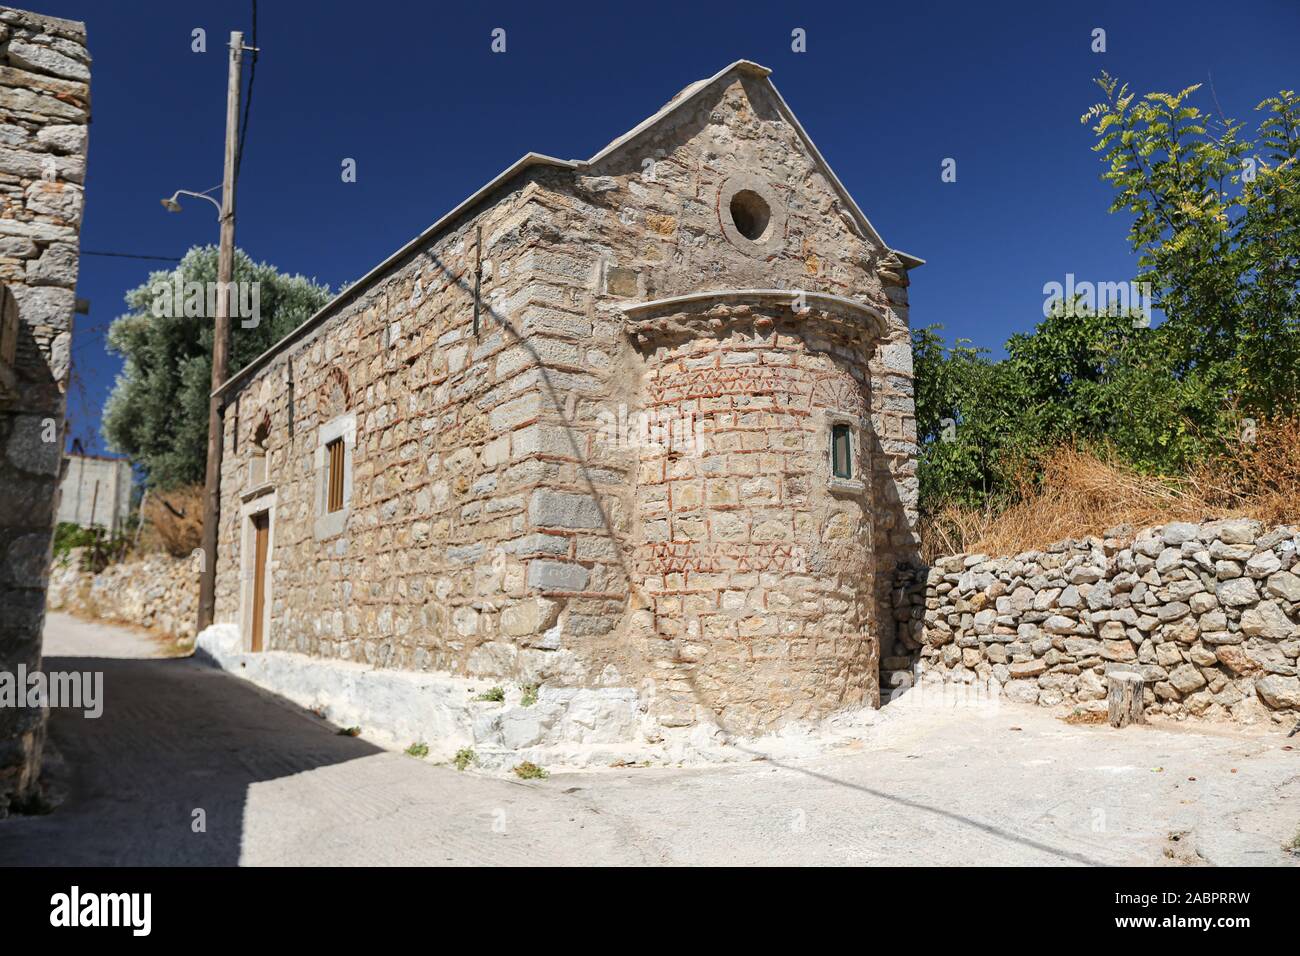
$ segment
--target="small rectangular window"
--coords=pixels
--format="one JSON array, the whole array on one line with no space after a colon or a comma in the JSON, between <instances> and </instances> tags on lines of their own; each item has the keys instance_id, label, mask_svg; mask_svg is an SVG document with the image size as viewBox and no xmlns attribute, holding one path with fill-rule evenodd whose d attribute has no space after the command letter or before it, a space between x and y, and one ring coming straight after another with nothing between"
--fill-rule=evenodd
<instances>
[{"instance_id":1,"label":"small rectangular window","mask_svg":"<svg viewBox=\"0 0 1300 956\"><path fill-rule=\"evenodd\" d=\"M832 428L832 473L835 478L852 479L851 444L851 430L849 424L835 424Z\"/></svg>"},{"instance_id":2,"label":"small rectangular window","mask_svg":"<svg viewBox=\"0 0 1300 956\"><path fill-rule=\"evenodd\" d=\"M328 460L327 513L332 513L342 510L344 502L344 480L345 450L343 438L339 438L328 443L326 447Z\"/></svg>"}]
</instances>

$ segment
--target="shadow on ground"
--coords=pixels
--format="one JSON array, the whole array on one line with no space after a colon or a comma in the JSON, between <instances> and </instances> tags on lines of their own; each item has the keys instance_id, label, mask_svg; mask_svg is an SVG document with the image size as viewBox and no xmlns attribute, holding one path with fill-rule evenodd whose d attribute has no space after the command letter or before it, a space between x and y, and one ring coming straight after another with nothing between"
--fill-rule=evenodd
<instances>
[{"instance_id":1,"label":"shadow on ground","mask_svg":"<svg viewBox=\"0 0 1300 956\"><path fill-rule=\"evenodd\" d=\"M89 720L79 711L52 709L48 736L57 755L46 766L53 788L67 793L51 814L10 818L0 824L0 865L69 866L134 865L234 866L240 861L246 799L250 785L380 753L380 749L360 739L342 735L310 713L193 659L131 659L52 657L44 660L45 671L103 671L103 716ZM198 809L204 812L206 832L194 831Z\"/></svg>"}]
</instances>

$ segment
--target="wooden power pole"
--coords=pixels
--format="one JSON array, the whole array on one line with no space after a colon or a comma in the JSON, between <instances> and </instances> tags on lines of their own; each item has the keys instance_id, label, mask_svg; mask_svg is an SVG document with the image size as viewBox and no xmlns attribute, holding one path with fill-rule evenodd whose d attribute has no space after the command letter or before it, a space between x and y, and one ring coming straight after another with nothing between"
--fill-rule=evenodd
<instances>
[{"instance_id":1,"label":"wooden power pole","mask_svg":"<svg viewBox=\"0 0 1300 956\"><path fill-rule=\"evenodd\" d=\"M222 202L221 206L217 296L212 361L212 370L202 534L202 559L197 624L199 632L213 623L215 607L215 577L220 509L220 482L223 447L223 433L220 400L214 393L227 381L229 353L231 290L235 234L235 183L239 132L238 128L242 73L243 35L241 31L231 31L230 44Z\"/></svg>"}]
</instances>

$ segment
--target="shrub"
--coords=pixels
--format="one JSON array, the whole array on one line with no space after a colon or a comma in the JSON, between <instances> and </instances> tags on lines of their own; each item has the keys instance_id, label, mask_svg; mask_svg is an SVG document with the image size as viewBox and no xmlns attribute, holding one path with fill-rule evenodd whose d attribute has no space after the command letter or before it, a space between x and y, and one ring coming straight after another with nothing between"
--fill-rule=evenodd
<instances>
[{"instance_id":1,"label":"shrub","mask_svg":"<svg viewBox=\"0 0 1300 956\"><path fill-rule=\"evenodd\" d=\"M97 543L102 535L102 529L94 528L84 528L76 523L68 522L59 522L55 529L53 543L53 551L54 557L59 558L66 556L73 548L84 547L90 547Z\"/></svg>"},{"instance_id":2,"label":"shrub","mask_svg":"<svg viewBox=\"0 0 1300 956\"><path fill-rule=\"evenodd\" d=\"M61 522L56 526L53 538L53 555L55 560L65 567L73 549L81 549L81 569L97 573L107 566L123 559L130 548L130 539L124 534L109 536L104 528L97 526L87 528L71 522Z\"/></svg>"}]
</instances>

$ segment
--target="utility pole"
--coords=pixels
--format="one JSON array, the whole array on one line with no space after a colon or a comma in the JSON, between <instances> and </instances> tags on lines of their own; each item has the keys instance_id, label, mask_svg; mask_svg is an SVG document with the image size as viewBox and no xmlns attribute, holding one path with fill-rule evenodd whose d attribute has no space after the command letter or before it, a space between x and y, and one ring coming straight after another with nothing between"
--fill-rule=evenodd
<instances>
[{"instance_id":1,"label":"utility pole","mask_svg":"<svg viewBox=\"0 0 1300 956\"><path fill-rule=\"evenodd\" d=\"M238 152L238 128L242 73L243 35L241 31L231 31L230 42L222 202L220 214L220 231L215 326L213 343L211 388L202 534L202 560L197 624L199 632L213 623L215 607L215 578L220 500L220 482L223 447L223 433L220 400L215 394L228 378L231 289L235 234L235 171Z\"/></svg>"}]
</instances>

